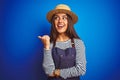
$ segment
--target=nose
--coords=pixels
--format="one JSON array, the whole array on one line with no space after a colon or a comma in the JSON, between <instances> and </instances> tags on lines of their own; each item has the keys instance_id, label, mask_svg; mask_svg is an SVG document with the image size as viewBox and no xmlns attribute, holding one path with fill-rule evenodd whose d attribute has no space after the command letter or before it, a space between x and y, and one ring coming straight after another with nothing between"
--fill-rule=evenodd
<instances>
[{"instance_id":1,"label":"nose","mask_svg":"<svg viewBox=\"0 0 120 80\"><path fill-rule=\"evenodd\" d=\"M59 18L58 22L62 22L63 21L62 18Z\"/></svg>"}]
</instances>

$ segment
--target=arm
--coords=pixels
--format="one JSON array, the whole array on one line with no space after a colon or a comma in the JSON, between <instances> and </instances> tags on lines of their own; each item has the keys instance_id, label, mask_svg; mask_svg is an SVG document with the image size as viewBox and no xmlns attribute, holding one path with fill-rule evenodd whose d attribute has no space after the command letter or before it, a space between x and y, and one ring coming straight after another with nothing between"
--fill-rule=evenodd
<instances>
[{"instance_id":1,"label":"arm","mask_svg":"<svg viewBox=\"0 0 120 80\"><path fill-rule=\"evenodd\" d=\"M84 75L86 71L86 61L85 52L85 48L84 43L80 40L76 39L78 40L75 40L76 56L76 65L73 67L65 69L62 69L58 72L61 77L65 79L69 77L73 77L77 76Z\"/></svg>"},{"instance_id":2,"label":"arm","mask_svg":"<svg viewBox=\"0 0 120 80\"><path fill-rule=\"evenodd\" d=\"M50 44L50 37L47 35L43 35L45 36L38 36L39 40L40 38L44 45L44 51L43 62L43 66L45 73L49 76L53 77L54 76L53 72L55 69L54 63L52 57L51 48L52 48Z\"/></svg>"}]
</instances>

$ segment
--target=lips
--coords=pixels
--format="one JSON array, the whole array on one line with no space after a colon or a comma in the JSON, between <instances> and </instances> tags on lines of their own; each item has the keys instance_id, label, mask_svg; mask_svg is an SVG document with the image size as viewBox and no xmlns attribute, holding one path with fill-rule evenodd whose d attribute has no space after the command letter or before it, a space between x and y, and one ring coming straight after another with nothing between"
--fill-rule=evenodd
<instances>
[{"instance_id":1,"label":"lips","mask_svg":"<svg viewBox=\"0 0 120 80\"><path fill-rule=\"evenodd\" d=\"M58 24L57 27L59 28L63 28L65 26L62 24Z\"/></svg>"}]
</instances>

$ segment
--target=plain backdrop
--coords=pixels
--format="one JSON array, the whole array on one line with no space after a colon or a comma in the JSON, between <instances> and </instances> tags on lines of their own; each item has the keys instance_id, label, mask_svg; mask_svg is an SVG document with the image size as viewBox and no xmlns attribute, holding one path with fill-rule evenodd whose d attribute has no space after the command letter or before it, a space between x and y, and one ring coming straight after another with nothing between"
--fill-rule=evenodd
<instances>
[{"instance_id":1,"label":"plain backdrop","mask_svg":"<svg viewBox=\"0 0 120 80\"><path fill-rule=\"evenodd\" d=\"M120 2L116 0L1 0L0 3L0 80L46 80L46 76L45 75L42 67L43 49L43 45L41 41L37 38L37 36L47 34L49 35L50 25L46 18L46 15L49 10L54 9L55 6L62 3L70 6L73 12L77 14L79 18L78 22L74 26L76 31L80 37L84 42L86 47L87 71L85 75L81 77L81 80L120 80L120 58L119 60L120 54L120 32L119 34L120 26Z\"/></svg>"}]
</instances>

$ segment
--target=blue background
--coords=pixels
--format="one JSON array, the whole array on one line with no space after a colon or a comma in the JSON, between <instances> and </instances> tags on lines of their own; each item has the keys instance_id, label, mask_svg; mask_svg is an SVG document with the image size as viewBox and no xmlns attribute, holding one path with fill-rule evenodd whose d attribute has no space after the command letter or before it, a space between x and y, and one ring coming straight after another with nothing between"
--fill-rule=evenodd
<instances>
[{"instance_id":1,"label":"blue background","mask_svg":"<svg viewBox=\"0 0 120 80\"><path fill-rule=\"evenodd\" d=\"M43 47L42 42L36 37L39 35L49 34L50 24L46 19L46 15L48 11L54 8L57 4L62 3L68 4L74 12L78 15L79 19L78 23L75 24L75 28L78 34L84 42L86 47L87 70L87 71L85 75L81 77L81 80L120 80L120 47L120 36L119 32L120 28L120 2L116 0L18 0L1 0L0 3L0 80L43 80L47 79L44 77L46 77L42 68L42 59L43 54L42 47Z\"/></svg>"}]
</instances>

